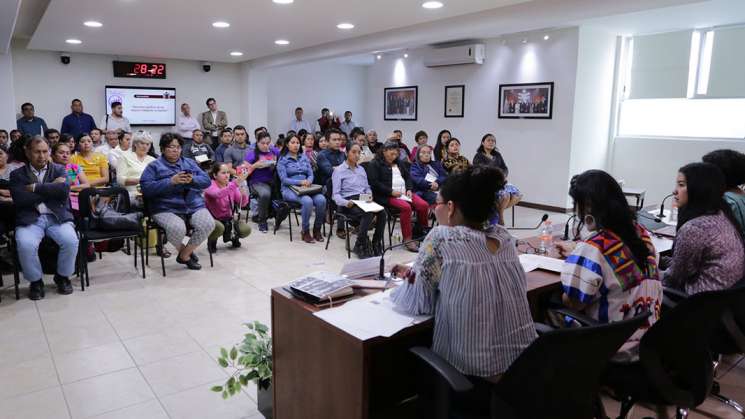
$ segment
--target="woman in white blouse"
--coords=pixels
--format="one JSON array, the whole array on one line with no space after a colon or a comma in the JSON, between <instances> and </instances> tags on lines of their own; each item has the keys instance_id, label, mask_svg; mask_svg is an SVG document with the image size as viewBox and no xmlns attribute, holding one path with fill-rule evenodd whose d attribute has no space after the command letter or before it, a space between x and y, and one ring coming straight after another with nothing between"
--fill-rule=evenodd
<instances>
[{"instance_id":1,"label":"woman in white blouse","mask_svg":"<svg viewBox=\"0 0 745 419\"><path fill-rule=\"evenodd\" d=\"M436 201L435 212L439 225L431 230L423 242L413 268L398 265L393 273L407 280L393 292L392 298L397 306L408 313L418 315L435 314L433 350L464 374L481 377L490 381L497 381L520 354L537 336L526 298L526 278L519 261L514 238L501 226L485 226L496 205L495 195L505 182L504 175L497 169L489 167L471 167L462 172L451 175L442 186Z\"/></svg>"},{"instance_id":2,"label":"woman in white blouse","mask_svg":"<svg viewBox=\"0 0 745 419\"><path fill-rule=\"evenodd\" d=\"M133 137L133 152L126 152L122 154L117 163L117 183L128 191L132 205L137 206L141 206L141 202L137 196L138 188L140 181L140 177L148 164L156 159L147 153L151 146L152 138L149 132L145 131L137 131Z\"/></svg>"}]
</instances>

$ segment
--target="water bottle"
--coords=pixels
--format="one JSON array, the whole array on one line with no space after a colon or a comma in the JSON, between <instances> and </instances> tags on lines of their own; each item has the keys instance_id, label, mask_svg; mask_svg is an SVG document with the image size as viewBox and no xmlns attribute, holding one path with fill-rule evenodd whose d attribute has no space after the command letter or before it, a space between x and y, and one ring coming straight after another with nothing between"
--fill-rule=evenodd
<instances>
[{"instance_id":1,"label":"water bottle","mask_svg":"<svg viewBox=\"0 0 745 419\"><path fill-rule=\"evenodd\" d=\"M669 218L670 223L677 223L678 217L678 210L677 203L673 202Z\"/></svg>"},{"instance_id":2,"label":"water bottle","mask_svg":"<svg viewBox=\"0 0 745 419\"><path fill-rule=\"evenodd\" d=\"M543 224L543 226L539 236L540 240L539 249L539 254L547 254L552 247L553 239L552 224L551 220L546 220Z\"/></svg>"}]
</instances>

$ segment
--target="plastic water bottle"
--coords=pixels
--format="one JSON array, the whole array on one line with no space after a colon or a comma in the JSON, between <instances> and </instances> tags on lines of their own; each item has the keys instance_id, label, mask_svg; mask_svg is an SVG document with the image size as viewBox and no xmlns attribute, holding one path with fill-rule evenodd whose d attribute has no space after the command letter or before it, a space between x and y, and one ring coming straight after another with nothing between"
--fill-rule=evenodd
<instances>
[{"instance_id":1,"label":"plastic water bottle","mask_svg":"<svg viewBox=\"0 0 745 419\"><path fill-rule=\"evenodd\" d=\"M678 217L678 210L677 203L673 201L672 207L670 212L669 221L672 223L677 223Z\"/></svg>"},{"instance_id":2,"label":"plastic water bottle","mask_svg":"<svg viewBox=\"0 0 745 419\"><path fill-rule=\"evenodd\" d=\"M546 220L543 224L543 226L539 236L540 240L539 249L539 253L543 254L547 254L551 248L553 243L553 239L552 224L551 220Z\"/></svg>"}]
</instances>

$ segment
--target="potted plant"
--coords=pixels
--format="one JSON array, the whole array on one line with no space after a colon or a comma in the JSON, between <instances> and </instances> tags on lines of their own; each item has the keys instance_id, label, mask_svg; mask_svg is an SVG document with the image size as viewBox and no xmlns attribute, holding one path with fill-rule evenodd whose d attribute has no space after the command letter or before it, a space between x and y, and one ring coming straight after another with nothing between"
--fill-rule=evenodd
<instances>
[{"instance_id":1,"label":"potted plant","mask_svg":"<svg viewBox=\"0 0 745 419\"><path fill-rule=\"evenodd\" d=\"M255 382L257 386L257 400L258 410L268 419L272 418L272 371L273 367L271 338L268 333L268 327L257 321L244 324L250 331L244 335L243 341L229 349L221 348L218 360L220 366L233 372L224 385L211 387L212 391L222 393L222 397L226 399L236 394L251 381Z\"/></svg>"}]
</instances>

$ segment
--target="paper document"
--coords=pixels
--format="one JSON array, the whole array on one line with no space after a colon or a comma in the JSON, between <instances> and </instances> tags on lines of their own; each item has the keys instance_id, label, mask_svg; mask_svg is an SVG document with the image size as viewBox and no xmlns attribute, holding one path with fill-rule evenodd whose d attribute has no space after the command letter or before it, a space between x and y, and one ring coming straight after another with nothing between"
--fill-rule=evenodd
<instances>
[{"instance_id":1,"label":"paper document","mask_svg":"<svg viewBox=\"0 0 745 419\"><path fill-rule=\"evenodd\" d=\"M379 275L380 257L373 257L357 260L351 260L344 265L341 269L340 274L341 275L349 279L360 279L373 277L377 277Z\"/></svg>"},{"instance_id":2,"label":"paper document","mask_svg":"<svg viewBox=\"0 0 745 419\"><path fill-rule=\"evenodd\" d=\"M659 237L651 234L651 239L656 251L660 253L671 250L673 246L673 240L663 237Z\"/></svg>"},{"instance_id":3,"label":"paper document","mask_svg":"<svg viewBox=\"0 0 745 419\"><path fill-rule=\"evenodd\" d=\"M428 320L432 316L414 316L400 312L395 307L390 298L391 289L347 302L343 306L317 311L314 315L349 334L361 340L367 340L378 336L389 337L408 327Z\"/></svg>"},{"instance_id":4,"label":"paper document","mask_svg":"<svg viewBox=\"0 0 745 419\"><path fill-rule=\"evenodd\" d=\"M203 155L197 155L196 154L195 159L198 163L202 163L210 160L209 156L205 154L201 154Z\"/></svg>"},{"instance_id":5,"label":"paper document","mask_svg":"<svg viewBox=\"0 0 745 419\"><path fill-rule=\"evenodd\" d=\"M397 198L406 201L410 203L412 202L412 199L408 196L404 194Z\"/></svg>"},{"instance_id":6,"label":"paper document","mask_svg":"<svg viewBox=\"0 0 745 419\"><path fill-rule=\"evenodd\" d=\"M541 269L558 273L561 273L564 261L560 259L545 256L530 254L520 254L519 257L520 262L525 272L530 272L536 269Z\"/></svg>"},{"instance_id":7,"label":"paper document","mask_svg":"<svg viewBox=\"0 0 745 419\"><path fill-rule=\"evenodd\" d=\"M380 205L375 202L368 202L360 200L353 200L352 202L361 209L366 212L378 212L383 210L384 208Z\"/></svg>"}]
</instances>

